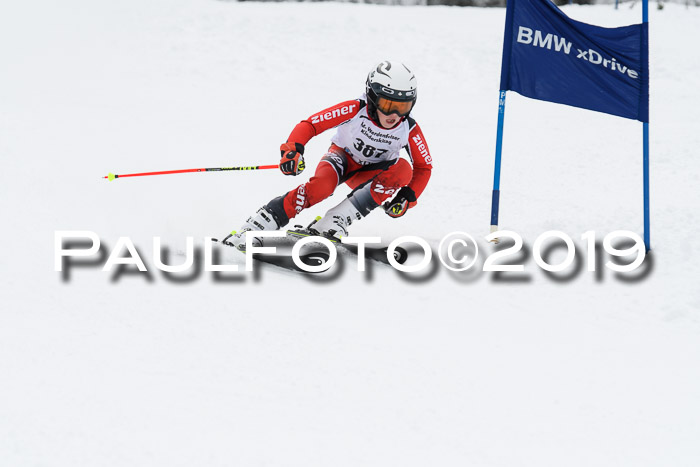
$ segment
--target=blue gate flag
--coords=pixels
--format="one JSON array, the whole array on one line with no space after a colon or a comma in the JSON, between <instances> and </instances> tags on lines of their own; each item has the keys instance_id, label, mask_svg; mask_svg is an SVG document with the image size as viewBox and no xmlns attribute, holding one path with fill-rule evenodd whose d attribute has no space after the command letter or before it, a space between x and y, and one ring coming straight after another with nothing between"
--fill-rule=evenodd
<instances>
[{"instance_id":1,"label":"blue gate flag","mask_svg":"<svg viewBox=\"0 0 700 467\"><path fill-rule=\"evenodd\" d=\"M573 106L646 122L649 118L648 23L615 28L605 28L576 21L569 18L549 0L508 0L507 6L500 89L514 91L526 97Z\"/></svg>"}]
</instances>

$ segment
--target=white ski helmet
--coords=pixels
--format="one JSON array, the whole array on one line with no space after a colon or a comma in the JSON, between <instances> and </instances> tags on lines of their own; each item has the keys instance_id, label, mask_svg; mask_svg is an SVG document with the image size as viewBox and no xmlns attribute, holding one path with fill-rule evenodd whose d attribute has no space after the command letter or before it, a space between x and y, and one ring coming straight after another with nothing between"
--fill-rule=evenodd
<instances>
[{"instance_id":1,"label":"white ski helmet","mask_svg":"<svg viewBox=\"0 0 700 467\"><path fill-rule=\"evenodd\" d=\"M383 61L369 72L366 83L366 93L368 100L368 113L373 120L378 121L377 109L387 116L394 113L401 117L405 117L410 113L417 99L417 81L413 72L400 62Z\"/></svg>"}]
</instances>

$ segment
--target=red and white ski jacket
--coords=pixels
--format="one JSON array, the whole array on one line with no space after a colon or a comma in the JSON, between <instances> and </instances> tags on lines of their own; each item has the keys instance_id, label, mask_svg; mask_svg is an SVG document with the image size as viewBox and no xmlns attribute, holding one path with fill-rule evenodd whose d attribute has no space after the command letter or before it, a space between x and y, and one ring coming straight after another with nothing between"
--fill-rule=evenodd
<instances>
[{"instance_id":1,"label":"red and white ski jacket","mask_svg":"<svg viewBox=\"0 0 700 467\"><path fill-rule=\"evenodd\" d=\"M415 193L418 198L424 190L431 176L432 160L426 141L417 122L409 116L405 117L393 128L385 129L368 117L366 100L362 98L343 102L314 114L296 125L286 142L306 145L310 139L331 128L338 127L336 134L332 138L332 142L345 150L350 157L359 164L366 165L399 158L401 149L406 149L413 167L413 177L408 185Z\"/></svg>"}]
</instances>

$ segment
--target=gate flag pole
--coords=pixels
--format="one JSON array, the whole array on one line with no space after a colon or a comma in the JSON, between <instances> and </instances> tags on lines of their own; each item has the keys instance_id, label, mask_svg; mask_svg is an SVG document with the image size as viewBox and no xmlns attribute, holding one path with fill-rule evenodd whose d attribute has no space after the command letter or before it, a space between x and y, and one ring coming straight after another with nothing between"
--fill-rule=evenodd
<instances>
[{"instance_id":1,"label":"gate flag pole","mask_svg":"<svg viewBox=\"0 0 700 467\"><path fill-rule=\"evenodd\" d=\"M492 202L490 231L492 233L498 230L498 224L500 197L500 179L502 147L506 94L508 88L510 69L510 64L512 49L512 36L514 10L512 7L513 0L510 0L506 9L506 13L504 33L504 43L502 55L498 115L497 137L495 159L494 179L492 195ZM497 237L493 242L498 243Z\"/></svg>"},{"instance_id":2,"label":"gate flag pole","mask_svg":"<svg viewBox=\"0 0 700 467\"><path fill-rule=\"evenodd\" d=\"M647 252L651 250L650 235L650 197L649 162L649 122L645 121L643 124L643 169L644 201L644 241ZM643 0L643 23L648 29L648 0ZM648 38L645 44L648 50ZM648 51L646 55L648 58Z\"/></svg>"},{"instance_id":3,"label":"gate flag pole","mask_svg":"<svg viewBox=\"0 0 700 467\"><path fill-rule=\"evenodd\" d=\"M500 180L501 160L504 119L506 95L506 90L500 90L499 95L498 121L495 160L494 178L492 196L491 219L491 233L492 233L498 230L498 221L500 194Z\"/></svg>"}]
</instances>

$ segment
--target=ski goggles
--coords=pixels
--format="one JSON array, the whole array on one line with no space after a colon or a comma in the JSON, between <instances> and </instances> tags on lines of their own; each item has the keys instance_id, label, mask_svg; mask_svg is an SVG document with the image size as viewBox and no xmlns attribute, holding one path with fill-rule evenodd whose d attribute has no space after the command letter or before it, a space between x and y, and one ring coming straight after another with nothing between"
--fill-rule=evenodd
<instances>
[{"instance_id":1,"label":"ski goggles","mask_svg":"<svg viewBox=\"0 0 700 467\"><path fill-rule=\"evenodd\" d=\"M377 109L387 116L396 113L399 117L404 117L410 113L415 102L415 100L407 101L393 101L383 97L377 97L376 105Z\"/></svg>"}]
</instances>

